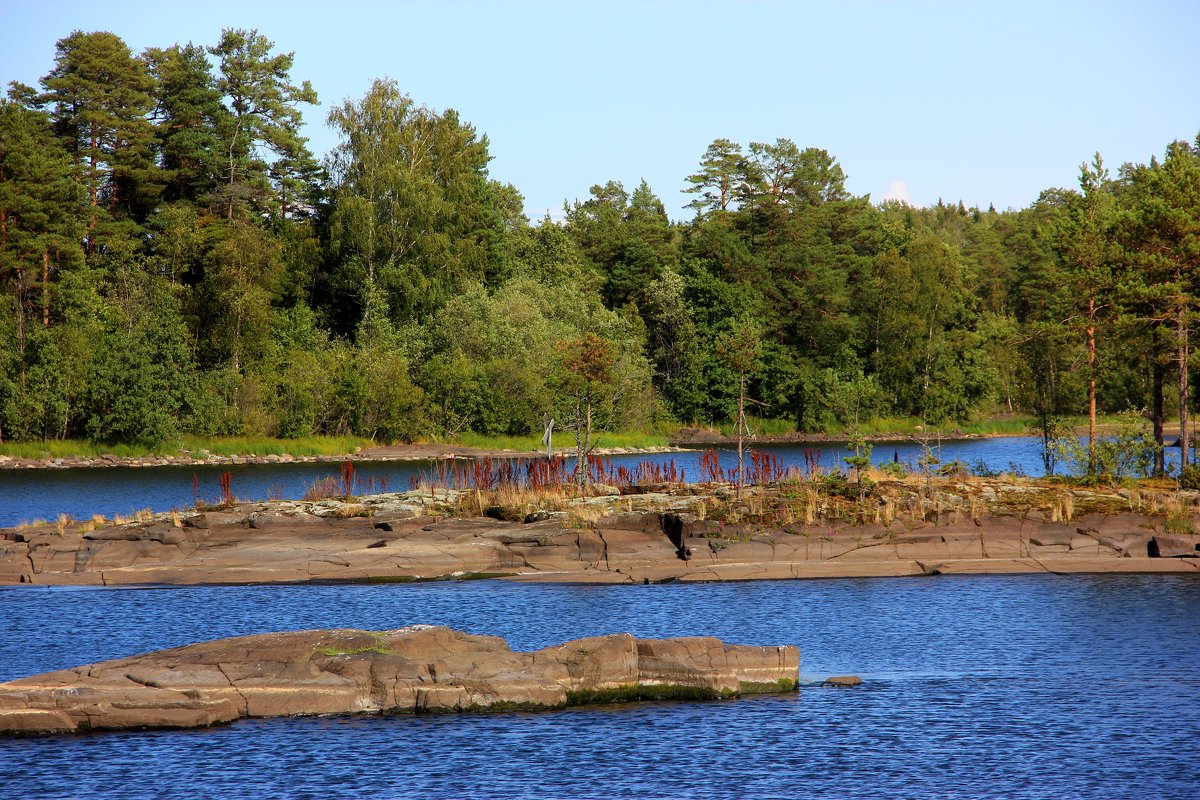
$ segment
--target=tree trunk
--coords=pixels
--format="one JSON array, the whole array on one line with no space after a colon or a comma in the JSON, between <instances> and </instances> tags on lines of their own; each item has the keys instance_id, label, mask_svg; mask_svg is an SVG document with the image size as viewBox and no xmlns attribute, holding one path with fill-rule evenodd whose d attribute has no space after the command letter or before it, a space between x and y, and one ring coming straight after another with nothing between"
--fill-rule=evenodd
<instances>
[{"instance_id":1,"label":"tree trunk","mask_svg":"<svg viewBox=\"0 0 1200 800\"><path fill-rule=\"evenodd\" d=\"M42 290L42 321L44 327L49 327L50 321L50 297L49 274L49 251L43 251Z\"/></svg>"},{"instance_id":2,"label":"tree trunk","mask_svg":"<svg viewBox=\"0 0 1200 800\"><path fill-rule=\"evenodd\" d=\"M24 370L24 357L26 344L25 325L25 282L24 270L18 267L16 271L16 297L17 303L16 328L18 347L21 358L21 366Z\"/></svg>"},{"instance_id":3,"label":"tree trunk","mask_svg":"<svg viewBox=\"0 0 1200 800\"><path fill-rule=\"evenodd\" d=\"M1189 464L1190 433L1188 427L1188 334L1185 305L1181 302L1177 312L1177 323L1176 338L1179 397L1180 441L1181 469Z\"/></svg>"},{"instance_id":4,"label":"tree trunk","mask_svg":"<svg viewBox=\"0 0 1200 800\"><path fill-rule=\"evenodd\" d=\"M1090 295L1088 302L1088 324L1086 329L1087 337L1089 380L1088 389L1089 411L1089 427L1088 452L1089 474L1094 475L1096 470L1095 455L1096 423L1096 354L1095 331L1095 318L1096 306L1095 295Z\"/></svg>"},{"instance_id":5,"label":"tree trunk","mask_svg":"<svg viewBox=\"0 0 1200 800\"><path fill-rule=\"evenodd\" d=\"M743 461L745 421L744 401L745 393L745 371L739 372L739 401L737 425L738 445L738 465L737 488L739 498L743 483L744 473Z\"/></svg>"},{"instance_id":6,"label":"tree trunk","mask_svg":"<svg viewBox=\"0 0 1200 800\"><path fill-rule=\"evenodd\" d=\"M88 232L86 236L86 251L88 255L93 254L95 245L94 232L96 225L96 209L98 205L98 194L96 182L96 174L98 167L96 152L98 145L98 138L95 123L90 128L91 133L90 142L91 147L89 160L90 166L90 173L88 177L90 203L91 209L87 223Z\"/></svg>"},{"instance_id":7,"label":"tree trunk","mask_svg":"<svg viewBox=\"0 0 1200 800\"><path fill-rule=\"evenodd\" d=\"M1154 458L1154 473L1155 477L1161 477L1165 472L1164 435L1164 388L1163 384L1165 371L1163 365L1156 361L1152 369L1152 414L1151 418L1154 437L1157 447Z\"/></svg>"}]
</instances>

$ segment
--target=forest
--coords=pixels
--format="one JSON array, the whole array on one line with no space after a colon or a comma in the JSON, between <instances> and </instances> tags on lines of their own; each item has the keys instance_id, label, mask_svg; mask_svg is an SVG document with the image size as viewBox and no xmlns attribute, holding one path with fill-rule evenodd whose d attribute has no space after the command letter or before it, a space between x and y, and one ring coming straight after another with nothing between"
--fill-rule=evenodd
<instances>
[{"instance_id":1,"label":"forest","mask_svg":"<svg viewBox=\"0 0 1200 800\"><path fill-rule=\"evenodd\" d=\"M341 143L318 159L300 133L303 113L319 101L309 82L292 77L293 58L255 30L226 29L213 46L173 45L136 54L112 32L75 32L57 42L54 60L37 87L12 83L0 105L0 441L71 439L157 443L182 435L295 437L351 434L383 442L540 432L545 417L568 418L585 392L602 424L625 431L728 421L737 414L741 378L752 413L802 431L850 430L866 419L901 416L940 427L994 414L1031 414L1048 434L1067 416L1129 411L1161 425L1189 412L1190 337L1200 285L1200 141L1173 141L1159 154L1111 170L1097 153L1072 188L1047 188L1027 209L998 211L945 202L926 208L850 195L843 166L826 150L781 138L768 142L713 141L681 183L695 198L677 223L650 186L600 182L556 219L527 220L518 188L489 178L489 140L454 110L421 105L392 80L377 79L363 96L333 105L326 118Z\"/></svg>"}]
</instances>

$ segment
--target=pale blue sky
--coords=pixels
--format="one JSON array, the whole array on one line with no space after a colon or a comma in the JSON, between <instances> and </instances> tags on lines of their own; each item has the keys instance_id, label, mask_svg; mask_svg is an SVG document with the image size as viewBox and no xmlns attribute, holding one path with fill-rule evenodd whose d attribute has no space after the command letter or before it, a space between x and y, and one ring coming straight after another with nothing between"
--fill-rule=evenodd
<instances>
[{"instance_id":1,"label":"pale blue sky","mask_svg":"<svg viewBox=\"0 0 1200 800\"><path fill-rule=\"evenodd\" d=\"M630 189L645 177L675 218L690 217L682 189L708 143L721 136L745 144L782 137L830 151L844 165L850 191L880 200L891 192L922 206L944 199L979 206L1025 207L1047 186L1074 186L1079 165L1098 150L1114 168L1126 161L1145 161L1175 138L1193 139L1200 130L1200 2L784 2L265 3L212 1L185 3L0 0L0 80L34 83L52 67L55 41L75 30L112 30L135 50L178 43L214 44L223 27L257 28L282 50L296 52L294 78L312 80L323 106L304 111L313 151L323 155L336 141L323 120L330 104L361 96L375 77L390 76L418 102L440 109L452 107L491 139L492 177L512 183L524 194L530 216L559 212L564 199L586 198L591 184L620 179Z\"/></svg>"}]
</instances>

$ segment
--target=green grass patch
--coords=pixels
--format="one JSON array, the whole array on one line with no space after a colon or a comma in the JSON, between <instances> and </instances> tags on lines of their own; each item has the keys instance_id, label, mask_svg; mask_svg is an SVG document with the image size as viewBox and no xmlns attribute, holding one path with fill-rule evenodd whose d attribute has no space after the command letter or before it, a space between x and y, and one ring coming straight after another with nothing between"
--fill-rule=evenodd
<instances>
[{"instance_id":1,"label":"green grass patch","mask_svg":"<svg viewBox=\"0 0 1200 800\"><path fill-rule=\"evenodd\" d=\"M176 447L176 451L187 450L194 453L205 450L214 455L228 456L237 455L256 455L329 456L349 454L375 445L369 439L349 436L343 437L312 436L293 439L282 439L270 437L223 437L217 438L183 437Z\"/></svg>"},{"instance_id":2,"label":"green grass patch","mask_svg":"<svg viewBox=\"0 0 1200 800\"><path fill-rule=\"evenodd\" d=\"M392 651L380 645L372 645L355 648L344 648L332 646L322 647L319 651L322 655L330 657L348 655L357 655L365 653L392 654Z\"/></svg>"},{"instance_id":3,"label":"green grass patch","mask_svg":"<svg viewBox=\"0 0 1200 800\"><path fill-rule=\"evenodd\" d=\"M124 458L144 457L157 454L153 449L139 445L97 443L85 440L50 440L46 441L16 442L0 442L0 455L18 459L45 459L79 457L96 457L109 454Z\"/></svg>"},{"instance_id":4,"label":"green grass patch","mask_svg":"<svg viewBox=\"0 0 1200 800\"><path fill-rule=\"evenodd\" d=\"M322 655L330 657L359 655L366 653L371 653L389 655L394 653L386 644L385 640L381 634L371 632L367 632L373 643L354 647L332 645L319 648L318 652Z\"/></svg>"},{"instance_id":5,"label":"green grass patch","mask_svg":"<svg viewBox=\"0 0 1200 800\"><path fill-rule=\"evenodd\" d=\"M1027 433L1037 421L1031 416L1012 416L1006 417L983 418L964 422L948 421L937 424L924 424L919 418L911 417L887 418L877 418L866 421L859 426L859 431L865 435L912 435L939 434L943 437L958 435L1005 435ZM839 433L849 432L843 429Z\"/></svg>"},{"instance_id":6,"label":"green grass patch","mask_svg":"<svg viewBox=\"0 0 1200 800\"><path fill-rule=\"evenodd\" d=\"M292 439L282 439L270 437L205 437L185 436L177 440L152 447L138 444L113 444L75 439L0 443L0 455L18 459L45 459L82 457L93 458L111 454L120 458L142 458L154 456L166 456L195 455L203 451L219 456L278 455L307 456L333 456L353 453L359 449L373 446L371 440L359 437L329 437L317 436Z\"/></svg>"}]
</instances>

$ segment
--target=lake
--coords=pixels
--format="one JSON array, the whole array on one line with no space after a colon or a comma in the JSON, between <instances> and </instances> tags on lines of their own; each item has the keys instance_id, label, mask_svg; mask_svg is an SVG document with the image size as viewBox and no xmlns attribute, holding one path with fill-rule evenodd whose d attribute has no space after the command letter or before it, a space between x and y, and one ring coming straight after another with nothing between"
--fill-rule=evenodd
<instances>
[{"instance_id":1,"label":"lake","mask_svg":"<svg viewBox=\"0 0 1200 800\"><path fill-rule=\"evenodd\" d=\"M0 587L0 680L212 638L277 630L335 627L389 628L431 622L506 637L516 649L536 648L581 636L625 630L640 636L714 635L736 643L800 645L804 680L859 673L866 683L858 689L804 688L797 694L715 702L610 706L532 714L314 718L247 721L207 730L0 740L0 796L50 798L276 797L503 798L702 797L725 798L1200 798L1200 626L1200 581L1191 576L1066 576L1036 575L627 586L516 585L492 581L372 586L289 586L128 589Z\"/></svg>"}]
</instances>

